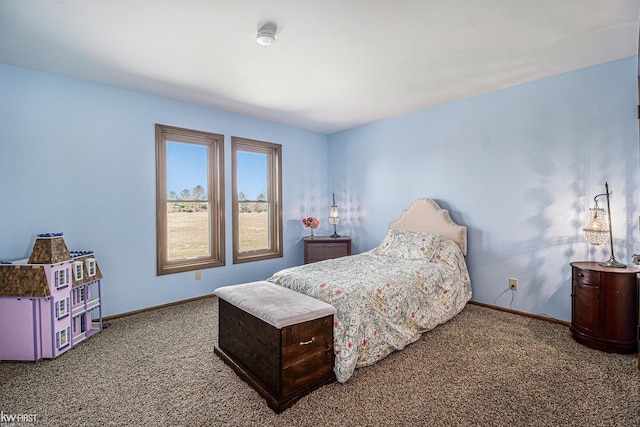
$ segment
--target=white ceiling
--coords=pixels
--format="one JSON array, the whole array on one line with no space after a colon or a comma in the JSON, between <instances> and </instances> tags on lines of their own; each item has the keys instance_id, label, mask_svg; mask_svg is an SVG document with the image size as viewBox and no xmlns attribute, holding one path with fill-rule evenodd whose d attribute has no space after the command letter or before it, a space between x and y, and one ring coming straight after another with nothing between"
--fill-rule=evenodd
<instances>
[{"instance_id":1,"label":"white ceiling","mask_svg":"<svg viewBox=\"0 0 640 427\"><path fill-rule=\"evenodd\" d=\"M329 134L387 118L557 74L638 54L639 0L184 0L0 0L0 62L143 92ZM267 47L256 44L257 28L268 21L277 24L276 44Z\"/></svg>"}]
</instances>

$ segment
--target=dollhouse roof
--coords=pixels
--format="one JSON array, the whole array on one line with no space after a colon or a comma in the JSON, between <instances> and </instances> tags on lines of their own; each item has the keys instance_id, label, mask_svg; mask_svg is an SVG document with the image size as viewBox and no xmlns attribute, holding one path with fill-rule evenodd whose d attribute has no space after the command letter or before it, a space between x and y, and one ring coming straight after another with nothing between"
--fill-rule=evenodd
<instances>
[{"instance_id":1,"label":"dollhouse roof","mask_svg":"<svg viewBox=\"0 0 640 427\"><path fill-rule=\"evenodd\" d=\"M0 297L45 297L50 295L46 274L43 265L24 265L0 264Z\"/></svg>"},{"instance_id":2,"label":"dollhouse roof","mask_svg":"<svg viewBox=\"0 0 640 427\"><path fill-rule=\"evenodd\" d=\"M39 234L34 244L31 255L29 259L29 264L55 264L66 261L70 261L71 257L63 238L63 233L49 233L45 234Z\"/></svg>"},{"instance_id":3,"label":"dollhouse roof","mask_svg":"<svg viewBox=\"0 0 640 427\"><path fill-rule=\"evenodd\" d=\"M90 282L101 279L103 277L99 266L96 261L95 266L96 271L94 276L88 276L86 273L81 280L77 280L72 274L73 282L72 286L78 286ZM90 258L95 259L94 255L92 251L72 251L71 254L73 261L79 261L83 262Z\"/></svg>"},{"instance_id":4,"label":"dollhouse roof","mask_svg":"<svg viewBox=\"0 0 640 427\"><path fill-rule=\"evenodd\" d=\"M64 242L63 233L38 234L29 260L16 261L12 263L0 263L0 297L45 297L51 295L44 266L58 264L63 262L78 261L84 262L89 258L94 258L93 251L80 251L70 252ZM102 274L96 261L96 274L92 276L84 275L83 280L78 280L72 275L72 286L78 286L102 278Z\"/></svg>"}]
</instances>

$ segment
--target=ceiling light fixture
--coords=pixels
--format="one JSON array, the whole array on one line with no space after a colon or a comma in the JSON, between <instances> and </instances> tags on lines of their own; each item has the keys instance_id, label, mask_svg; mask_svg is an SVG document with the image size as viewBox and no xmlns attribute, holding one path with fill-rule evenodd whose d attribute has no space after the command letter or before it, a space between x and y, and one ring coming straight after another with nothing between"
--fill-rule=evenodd
<instances>
[{"instance_id":1,"label":"ceiling light fixture","mask_svg":"<svg viewBox=\"0 0 640 427\"><path fill-rule=\"evenodd\" d=\"M257 43L264 46L268 46L274 44L275 42L276 25L272 23L266 23L258 30L257 37Z\"/></svg>"}]
</instances>

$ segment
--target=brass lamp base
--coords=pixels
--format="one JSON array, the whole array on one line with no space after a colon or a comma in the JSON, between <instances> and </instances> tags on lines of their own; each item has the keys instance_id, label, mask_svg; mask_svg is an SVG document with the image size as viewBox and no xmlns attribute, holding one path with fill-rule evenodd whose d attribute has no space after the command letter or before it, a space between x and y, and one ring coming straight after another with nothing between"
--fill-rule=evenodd
<instances>
[{"instance_id":1,"label":"brass lamp base","mask_svg":"<svg viewBox=\"0 0 640 427\"><path fill-rule=\"evenodd\" d=\"M621 268L627 268L627 265L624 264L619 262L612 256L608 261L599 263L600 266L608 267Z\"/></svg>"}]
</instances>

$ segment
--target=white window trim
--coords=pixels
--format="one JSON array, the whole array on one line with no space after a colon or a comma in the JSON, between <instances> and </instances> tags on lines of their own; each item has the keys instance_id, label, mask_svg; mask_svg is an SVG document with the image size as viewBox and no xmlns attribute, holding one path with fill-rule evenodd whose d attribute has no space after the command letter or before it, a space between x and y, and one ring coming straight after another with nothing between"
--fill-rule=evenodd
<instances>
[{"instance_id":1,"label":"white window trim","mask_svg":"<svg viewBox=\"0 0 640 427\"><path fill-rule=\"evenodd\" d=\"M96 261L95 258L87 258L85 261L87 273L88 276L91 277L95 276L97 273L96 265Z\"/></svg>"},{"instance_id":2,"label":"white window trim","mask_svg":"<svg viewBox=\"0 0 640 427\"><path fill-rule=\"evenodd\" d=\"M56 288L59 289L63 288L69 285L69 269L65 267L65 268L60 269L55 272Z\"/></svg>"},{"instance_id":3,"label":"white window trim","mask_svg":"<svg viewBox=\"0 0 640 427\"><path fill-rule=\"evenodd\" d=\"M73 264L74 280L79 281L83 280L84 276L84 263L80 261L74 261Z\"/></svg>"},{"instance_id":4,"label":"white window trim","mask_svg":"<svg viewBox=\"0 0 640 427\"><path fill-rule=\"evenodd\" d=\"M56 302L56 305L57 319L61 319L69 315L69 298L64 298Z\"/></svg>"},{"instance_id":5,"label":"white window trim","mask_svg":"<svg viewBox=\"0 0 640 427\"><path fill-rule=\"evenodd\" d=\"M70 328L68 327L61 330L56 333L56 339L57 349L60 350L64 348L70 344Z\"/></svg>"}]
</instances>

